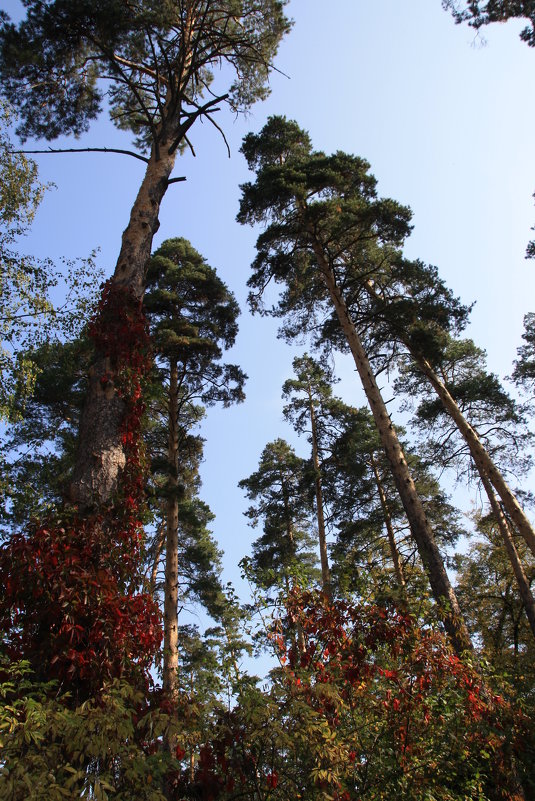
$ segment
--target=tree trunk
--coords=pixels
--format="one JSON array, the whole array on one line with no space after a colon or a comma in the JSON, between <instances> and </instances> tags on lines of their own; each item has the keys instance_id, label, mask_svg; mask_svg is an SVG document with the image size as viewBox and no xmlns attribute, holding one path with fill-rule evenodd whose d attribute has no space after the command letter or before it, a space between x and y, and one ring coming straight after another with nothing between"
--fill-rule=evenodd
<instances>
[{"instance_id":1,"label":"tree trunk","mask_svg":"<svg viewBox=\"0 0 535 801\"><path fill-rule=\"evenodd\" d=\"M124 412L124 403L117 393L113 361L99 353L97 359L90 371L88 392L81 417L76 461L68 493L69 500L80 507L85 508L107 503L117 490L120 475L126 461L120 437L120 428ZM167 152L170 143L160 143L159 149L153 148L143 181L131 211L129 223L123 234L121 249L112 281L117 286L126 289L141 303L144 290L145 269L151 250L153 237L159 226L159 210L177 154Z\"/></svg>"},{"instance_id":2,"label":"tree trunk","mask_svg":"<svg viewBox=\"0 0 535 801\"><path fill-rule=\"evenodd\" d=\"M482 475L482 483L489 500L490 505L497 522L505 547L510 562L518 585L520 595L532 632L535 638L535 600L531 591L530 585L522 565L506 518L496 498L491 485L487 477Z\"/></svg>"},{"instance_id":3,"label":"tree trunk","mask_svg":"<svg viewBox=\"0 0 535 801\"><path fill-rule=\"evenodd\" d=\"M456 425L467 445L481 477L487 476L496 490L502 501L506 510L535 556L535 530L497 467L481 442L476 432L468 422L442 380L438 376L427 360L415 351L405 339L400 338L422 372L428 379L442 403L445 409ZM372 299L382 305L384 303L375 290L370 280L364 282L364 288Z\"/></svg>"},{"instance_id":4,"label":"tree trunk","mask_svg":"<svg viewBox=\"0 0 535 801\"><path fill-rule=\"evenodd\" d=\"M403 600L407 600L406 584L400 557L396 542L388 503L379 472L377 463L373 454L370 455L371 464L375 479L384 516L390 550L399 589L401 593Z\"/></svg>"},{"instance_id":5,"label":"tree trunk","mask_svg":"<svg viewBox=\"0 0 535 801\"><path fill-rule=\"evenodd\" d=\"M422 502L418 494L400 443L392 423L365 351L350 314L322 248L312 235L312 245L325 283L352 354L394 478L409 524L430 583L433 595L438 606L444 626L458 654L472 647L457 599L448 577L431 528L425 514Z\"/></svg>"},{"instance_id":6,"label":"tree trunk","mask_svg":"<svg viewBox=\"0 0 535 801\"><path fill-rule=\"evenodd\" d=\"M154 554L150 581L149 585L150 591L154 596L156 589L158 569L166 537L166 525L162 522L159 527L156 537L154 548Z\"/></svg>"},{"instance_id":7,"label":"tree trunk","mask_svg":"<svg viewBox=\"0 0 535 801\"><path fill-rule=\"evenodd\" d=\"M418 366L434 388L444 407L455 423L469 449L482 480L487 477L496 490L507 512L535 556L535 531L513 493L472 427L465 418L451 394L426 359L410 351Z\"/></svg>"},{"instance_id":8,"label":"tree trunk","mask_svg":"<svg viewBox=\"0 0 535 801\"><path fill-rule=\"evenodd\" d=\"M166 559L164 593L164 639L163 662L163 690L173 702L177 696L178 646L178 481L178 430L177 426L178 404L178 372L176 363L171 365L168 401L168 413L169 435L168 441L169 497L167 501L167 522ZM172 749L173 743L168 739L165 745Z\"/></svg>"},{"instance_id":9,"label":"tree trunk","mask_svg":"<svg viewBox=\"0 0 535 801\"><path fill-rule=\"evenodd\" d=\"M315 413L312 399L310 386L308 387L309 397L309 406L311 426L312 448L312 453L315 482L315 490L317 514L318 533L322 578L322 588L326 595L331 596L331 583L327 549L323 499L320 465L317 438L317 430Z\"/></svg>"}]
</instances>

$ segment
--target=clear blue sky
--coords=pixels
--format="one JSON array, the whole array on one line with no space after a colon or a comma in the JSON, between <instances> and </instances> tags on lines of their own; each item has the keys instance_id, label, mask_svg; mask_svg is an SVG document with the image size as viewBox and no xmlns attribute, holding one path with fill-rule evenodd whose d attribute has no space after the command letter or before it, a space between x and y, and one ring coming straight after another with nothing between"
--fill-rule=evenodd
<instances>
[{"instance_id":1,"label":"clear blue sky","mask_svg":"<svg viewBox=\"0 0 535 801\"><path fill-rule=\"evenodd\" d=\"M177 162L176 175L187 175L187 182L171 186L165 199L155 246L170 235L188 237L237 295L243 310L239 340L227 359L241 364L249 376L246 403L231 410L210 410L202 433L206 437L203 496L217 516L213 529L225 553L226 579L237 579L236 565L254 536L242 515L246 502L235 484L255 470L262 447L277 436L293 437L282 420L280 392L295 353L275 338L276 326L270 321L250 317L245 307L246 285L257 233L235 224L240 184L249 177L239 150L244 133L259 130L270 114L284 114L308 129L315 147L326 151L345 150L367 158L379 182L378 191L412 207L415 227L405 253L437 265L443 278L465 302L477 301L469 334L488 351L490 369L503 376L509 373L521 338L523 314L534 310L535 262L524 261L524 253L535 219L535 181L534 112L535 52L518 39L519 24L488 27L485 47L470 28L456 26L437 0L333 0L327 5L324 0L292 0L288 9L296 24L282 45L275 65L285 74L273 74L271 97L245 118L219 115L232 149L231 160L215 129L198 123L192 135L197 157L187 153ZM43 204L25 249L40 256L83 256L100 246L100 263L110 274L118 253L120 239L144 166L127 157L103 155L39 156L40 176L55 183ZM129 139L102 119L80 144L126 146ZM341 362L342 390L347 401L360 405L364 400L350 365ZM13 14L21 4L7 1L2 7Z\"/></svg>"}]
</instances>

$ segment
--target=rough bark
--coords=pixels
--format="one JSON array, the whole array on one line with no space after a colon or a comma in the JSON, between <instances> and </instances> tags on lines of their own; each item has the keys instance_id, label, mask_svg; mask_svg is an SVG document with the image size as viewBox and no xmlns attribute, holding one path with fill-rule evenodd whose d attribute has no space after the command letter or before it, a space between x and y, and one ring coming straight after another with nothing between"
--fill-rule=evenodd
<instances>
[{"instance_id":1,"label":"rough bark","mask_svg":"<svg viewBox=\"0 0 535 801\"><path fill-rule=\"evenodd\" d=\"M381 505L383 512L390 550L392 560L399 589L404 600L407 600L406 588L406 584L400 557L396 542L391 516L386 496L379 472L377 463L372 453L371 458L371 464L378 490Z\"/></svg>"},{"instance_id":2,"label":"rough bark","mask_svg":"<svg viewBox=\"0 0 535 801\"><path fill-rule=\"evenodd\" d=\"M318 534L320 557L322 576L322 587L324 592L329 596L331 595L331 582L326 540L326 533L323 498L320 463L318 450L316 416L309 386L309 407L311 427L312 449L312 453L315 482L316 510L317 514Z\"/></svg>"},{"instance_id":3,"label":"rough bark","mask_svg":"<svg viewBox=\"0 0 535 801\"><path fill-rule=\"evenodd\" d=\"M81 418L77 456L68 495L70 501L83 508L106 503L117 490L120 475L125 463L125 457L120 438L120 428L124 410L123 402L117 393L114 381L114 365L109 358L100 355L90 370L88 391ZM159 149L153 148L144 178L131 211L129 222L123 234L122 244L113 279L116 284L129 290L141 302L144 289L145 268L151 251L153 237L159 226L158 218L160 207L176 157L175 153L169 154L161 143Z\"/></svg>"},{"instance_id":4,"label":"rough bark","mask_svg":"<svg viewBox=\"0 0 535 801\"><path fill-rule=\"evenodd\" d=\"M517 552L508 522L497 500L487 476L482 476L482 483L488 498L493 513L496 519L503 542L517 582L520 595L532 633L535 638L535 600L531 591L530 585Z\"/></svg>"},{"instance_id":5,"label":"rough bark","mask_svg":"<svg viewBox=\"0 0 535 801\"><path fill-rule=\"evenodd\" d=\"M444 626L458 654L472 647L457 599L448 577L430 525L426 517L424 508L415 486L402 448L392 423L365 351L344 299L320 244L312 237L312 244L324 281L352 354L386 455L416 544L430 583L433 595L439 608Z\"/></svg>"}]
</instances>

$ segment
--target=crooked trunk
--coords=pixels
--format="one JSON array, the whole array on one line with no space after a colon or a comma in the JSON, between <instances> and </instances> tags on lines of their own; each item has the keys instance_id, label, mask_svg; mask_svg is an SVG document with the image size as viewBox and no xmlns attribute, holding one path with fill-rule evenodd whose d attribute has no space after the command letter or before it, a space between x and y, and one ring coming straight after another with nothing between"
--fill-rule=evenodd
<instances>
[{"instance_id":1,"label":"crooked trunk","mask_svg":"<svg viewBox=\"0 0 535 801\"><path fill-rule=\"evenodd\" d=\"M119 478L126 461L121 435L121 427L124 411L124 403L117 391L115 354L97 348L96 360L90 371L88 390L81 418L76 462L68 492L69 500L80 507L85 508L107 503L117 491ZM176 156L167 152L169 146L161 142L157 153L154 147L149 161L144 178L131 211L129 223L123 234L120 253L111 283L122 290L125 296L140 304L143 296L146 264L150 255L153 237L159 226L158 218L161 202L166 191ZM103 327L108 325L104 309L101 315Z\"/></svg>"},{"instance_id":2,"label":"crooked trunk","mask_svg":"<svg viewBox=\"0 0 535 801\"><path fill-rule=\"evenodd\" d=\"M313 238L313 248L325 283L352 354L386 455L415 541L445 628L457 653L472 648L470 640L457 599L448 577L430 525L407 464L404 453L392 423L365 351L346 304L323 252L321 245Z\"/></svg>"}]
</instances>

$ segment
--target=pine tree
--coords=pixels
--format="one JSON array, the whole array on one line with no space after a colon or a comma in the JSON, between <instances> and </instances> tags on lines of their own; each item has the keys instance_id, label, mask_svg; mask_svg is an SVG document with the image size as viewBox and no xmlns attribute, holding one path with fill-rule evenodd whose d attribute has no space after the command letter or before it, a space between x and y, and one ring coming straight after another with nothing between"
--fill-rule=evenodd
<instances>
[{"instance_id":1,"label":"pine tree","mask_svg":"<svg viewBox=\"0 0 535 801\"><path fill-rule=\"evenodd\" d=\"M515 577L503 547L503 543L497 520L491 509L486 513L478 513L475 520L479 536L466 553L455 556L458 593L467 611L467 623L473 635L477 637L484 655L491 663L498 674L511 681L511 691L521 697L532 698L534 655L535 644L529 626L522 600L517 590ZM532 588L535 580L535 562L524 543L520 541L518 545L519 554L526 567L526 573L529 584Z\"/></svg>"},{"instance_id":2,"label":"pine tree","mask_svg":"<svg viewBox=\"0 0 535 801\"><path fill-rule=\"evenodd\" d=\"M514 468L530 461L523 455L529 436L523 417L515 402L507 394L496 377L486 371L484 352L477 348L471 340L444 339L441 356L435 368L439 379L455 401L458 411L470 426L481 445L495 462L497 457ZM416 412L416 420L425 440L425 447L433 463L456 468L458 475L471 477L472 463L486 495L514 573L531 628L535 636L535 602L517 550L508 520L497 498L489 476L474 453L471 439L463 436L456 422L419 369L419 364L408 363L397 382L397 387L413 399L419 398L420 402Z\"/></svg>"},{"instance_id":3,"label":"pine tree","mask_svg":"<svg viewBox=\"0 0 535 801\"><path fill-rule=\"evenodd\" d=\"M516 384L532 394L530 395L535 395L535 314L529 312L524 318L524 332L522 336L526 343L518 348L518 353L519 359L514 362L514 369L512 377Z\"/></svg>"},{"instance_id":4,"label":"pine tree","mask_svg":"<svg viewBox=\"0 0 535 801\"><path fill-rule=\"evenodd\" d=\"M312 152L309 137L297 125L282 118L271 118L259 135L248 134L241 148L251 169L257 170L256 183L245 183L238 220L242 223L264 222L268 225L257 241L258 254L253 264L253 274L249 281L252 308L260 307L263 289L271 278L285 287L272 313L285 318L283 332L288 338L320 328L325 319L338 321L338 344L341 339L352 354L366 394L424 565L427 571L435 599L443 609L444 623L458 651L471 647L458 604L399 441L377 383L376 378L346 299L354 287L376 275L395 257L410 228L410 210L391 200L377 198L374 179L365 160L342 153L331 156ZM346 257L351 249L351 261Z\"/></svg>"},{"instance_id":5,"label":"pine tree","mask_svg":"<svg viewBox=\"0 0 535 801\"><path fill-rule=\"evenodd\" d=\"M407 351L416 368L431 386L443 408L466 443L478 471L490 481L511 518L531 549L535 554L535 530L515 494L508 485L502 471L479 437L477 404L492 404L495 410L490 416L487 407L485 425L492 427L499 423L498 433L509 425L509 440L514 443L514 433L510 430L521 421L522 415L500 386L496 378L485 373L477 363L482 354L473 344L459 343L457 336L466 323L469 308L462 306L438 277L436 268L430 268L420 262L409 262L399 258L379 281L365 281L364 287L372 304L372 311L375 322L373 335L374 345L387 346L398 360ZM447 374L448 358L451 364L460 365L463 358L477 370L477 377L472 378L468 372L457 388L459 394L457 399L454 383ZM471 404L475 414L473 426L463 411L463 404Z\"/></svg>"},{"instance_id":6,"label":"pine tree","mask_svg":"<svg viewBox=\"0 0 535 801\"><path fill-rule=\"evenodd\" d=\"M315 577L316 558L311 549L312 543L311 526L312 501L306 476L306 461L297 456L289 444L280 438L266 445L260 457L258 469L247 478L240 481L239 485L254 503L246 512L252 526L262 523L263 533L253 544L252 556L246 561L247 573L260 588L268 591L274 588L288 593L294 584L306 584Z\"/></svg>"},{"instance_id":7,"label":"pine tree","mask_svg":"<svg viewBox=\"0 0 535 801\"><path fill-rule=\"evenodd\" d=\"M282 396L287 402L283 410L284 418L291 422L299 434L307 433L311 448L311 462L315 501L323 589L329 595L331 591L331 583L327 544L326 513L322 485L322 464L324 456L325 440L329 423L329 410L336 402L332 395L332 384L335 377L325 364L320 364L306 354L293 360L294 377L287 380L283 386Z\"/></svg>"},{"instance_id":8,"label":"pine tree","mask_svg":"<svg viewBox=\"0 0 535 801\"><path fill-rule=\"evenodd\" d=\"M19 134L53 139L62 134L82 134L100 113L105 96L114 124L133 133L147 167L125 231L115 271L104 293L95 330L99 331L96 363L91 373L88 396L81 422L78 454L70 492L71 500L83 508L106 502L117 492L118 480L127 463L120 430L126 404L116 387L116 354L110 351L115 306L130 308L133 320L144 290L146 265L150 255L153 236L157 229L160 204L170 182L177 152L189 142L189 132L196 121L204 118L216 124L213 115L223 102L236 111L247 109L254 101L267 95L267 80L277 45L290 26L284 15L284 0L170 0L164 3L147 0L125 3L115 0L71 2L27 0L27 17L16 27L4 14L0 34L0 85L5 96L12 101L23 117ZM219 88L215 73L225 63L230 85Z\"/></svg>"},{"instance_id":9,"label":"pine tree","mask_svg":"<svg viewBox=\"0 0 535 801\"><path fill-rule=\"evenodd\" d=\"M330 511L330 524L336 533L336 541L332 551L333 570L342 590L355 592L359 595L371 591L376 598L396 598L404 603L410 600L409 595L421 593L421 588L414 589L414 582L419 580L419 568L411 567L414 555L410 528L370 412L365 408L355 409L339 402L338 413L338 433L331 446L329 458L324 462L324 488ZM419 493L436 537L441 547L454 545L458 537L464 533L459 524L458 515L432 475L428 466L404 441L403 446ZM392 568L395 578L392 582Z\"/></svg>"},{"instance_id":10,"label":"pine tree","mask_svg":"<svg viewBox=\"0 0 535 801\"><path fill-rule=\"evenodd\" d=\"M147 291L144 302L148 316L157 366L165 391L165 431L167 443L164 480L160 492L164 499L166 521L162 529L165 533L164 640L163 679L164 690L173 698L177 692L179 575L184 571L179 562L180 555L189 564L195 564L199 574L190 576L188 586L190 593L194 587L209 600L210 585L216 592L218 553L208 534L209 509L196 498L195 486L202 446L192 438L188 426L199 417L192 405L197 399L205 404L222 403L226 405L243 399L244 374L237 366L221 364L222 350L233 345L237 331L238 307L233 295L196 250L184 238L165 241L150 260L147 275ZM186 444L194 451L189 457L184 453Z\"/></svg>"}]
</instances>

